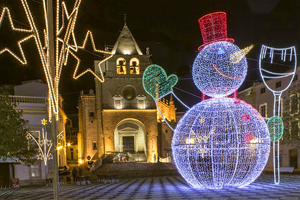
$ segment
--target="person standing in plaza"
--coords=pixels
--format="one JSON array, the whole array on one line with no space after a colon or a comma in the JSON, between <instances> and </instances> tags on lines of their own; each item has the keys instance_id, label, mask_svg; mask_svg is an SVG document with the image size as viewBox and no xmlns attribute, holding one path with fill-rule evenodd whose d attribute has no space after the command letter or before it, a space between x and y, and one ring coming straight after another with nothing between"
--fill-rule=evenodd
<instances>
[{"instance_id":1,"label":"person standing in plaza","mask_svg":"<svg viewBox=\"0 0 300 200\"><path fill-rule=\"evenodd\" d=\"M74 184L77 180L77 171L75 167L74 168L72 171L73 181Z\"/></svg>"}]
</instances>

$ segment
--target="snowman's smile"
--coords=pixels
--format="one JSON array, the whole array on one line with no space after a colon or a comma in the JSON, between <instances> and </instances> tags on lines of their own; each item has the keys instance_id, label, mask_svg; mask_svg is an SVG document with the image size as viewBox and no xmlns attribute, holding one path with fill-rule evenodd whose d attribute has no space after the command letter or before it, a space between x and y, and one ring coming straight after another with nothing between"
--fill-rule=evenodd
<instances>
[{"instance_id":1,"label":"snowman's smile","mask_svg":"<svg viewBox=\"0 0 300 200\"><path fill-rule=\"evenodd\" d=\"M236 79L242 78L242 76L235 77L231 77L226 75L219 71L215 64L214 63L212 64L214 68L218 73L226 78L235 80Z\"/></svg>"}]
</instances>

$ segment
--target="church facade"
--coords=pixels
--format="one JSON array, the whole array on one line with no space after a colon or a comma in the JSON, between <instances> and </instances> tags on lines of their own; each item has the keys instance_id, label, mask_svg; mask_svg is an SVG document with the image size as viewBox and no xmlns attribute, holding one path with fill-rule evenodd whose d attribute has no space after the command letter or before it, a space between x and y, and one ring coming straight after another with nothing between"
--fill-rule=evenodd
<instances>
[{"instance_id":1,"label":"church facade","mask_svg":"<svg viewBox=\"0 0 300 200\"><path fill-rule=\"evenodd\" d=\"M92 89L88 94L80 93L79 106L78 105L79 113L78 154L79 164L91 160L96 160L104 154L117 153L131 153L137 161L157 162L158 157L166 157L171 154L171 140L173 133L166 125L158 114L155 103L151 96L146 93L143 87L142 78L144 70L152 63L149 47L144 55L140 49L128 27L126 22L112 50L113 57L100 65L106 82L102 83L95 79L95 93ZM159 102L159 106L167 119L172 123L176 123L176 109L172 99L169 101L164 99ZM100 74L99 69L95 67L95 73ZM95 66L98 65L99 61L95 61Z\"/></svg>"}]
</instances>

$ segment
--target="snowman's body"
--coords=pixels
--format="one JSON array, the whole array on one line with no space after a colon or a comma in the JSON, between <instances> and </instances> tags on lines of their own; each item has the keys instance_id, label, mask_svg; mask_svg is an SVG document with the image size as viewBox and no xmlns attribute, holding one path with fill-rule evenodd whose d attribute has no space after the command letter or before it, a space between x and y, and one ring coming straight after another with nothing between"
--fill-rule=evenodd
<instances>
[{"instance_id":1,"label":"snowman's body","mask_svg":"<svg viewBox=\"0 0 300 200\"><path fill-rule=\"evenodd\" d=\"M179 172L192 187L197 188L204 188L219 189L225 186L244 186L253 182L260 174L264 168L269 157L270 139L266 124L257 111L250 105L242 101L238 101L232 98L215 98L203 101L191 108L181 119L178 124L175 131L172 142L172 149L174 161Z\"/></svg>"}]
</instances>

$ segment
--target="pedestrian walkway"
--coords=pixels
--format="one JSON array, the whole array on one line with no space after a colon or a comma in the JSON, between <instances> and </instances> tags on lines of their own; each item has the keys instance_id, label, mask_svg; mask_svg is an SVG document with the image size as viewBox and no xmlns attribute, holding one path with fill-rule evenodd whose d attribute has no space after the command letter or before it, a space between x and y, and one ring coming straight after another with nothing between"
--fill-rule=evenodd
<instances>
[{"instance_id":1,"label":"pedestrian walkway","mask_svg":"<svg viewBox=\"0 0 300 200\"><path fill-rule=\"evenodd\" d=\"M282 183L278 185L273 184L273 176L269 175L263 175L250 185L244 188L239 189L230 187L220 190L197 190L190 188L182 178L178 176L130 179L119 180L121 181L118 183L95 183L91 185L80 186L74 185L64 185L60 187L60 198L63 199L300 199L300 175L281 175ZM23 187L18 189L4 190L0 190L0 199L53 199L53 193L52 188L40 187L31 187Z\"/></svg>"}]
</instances>

